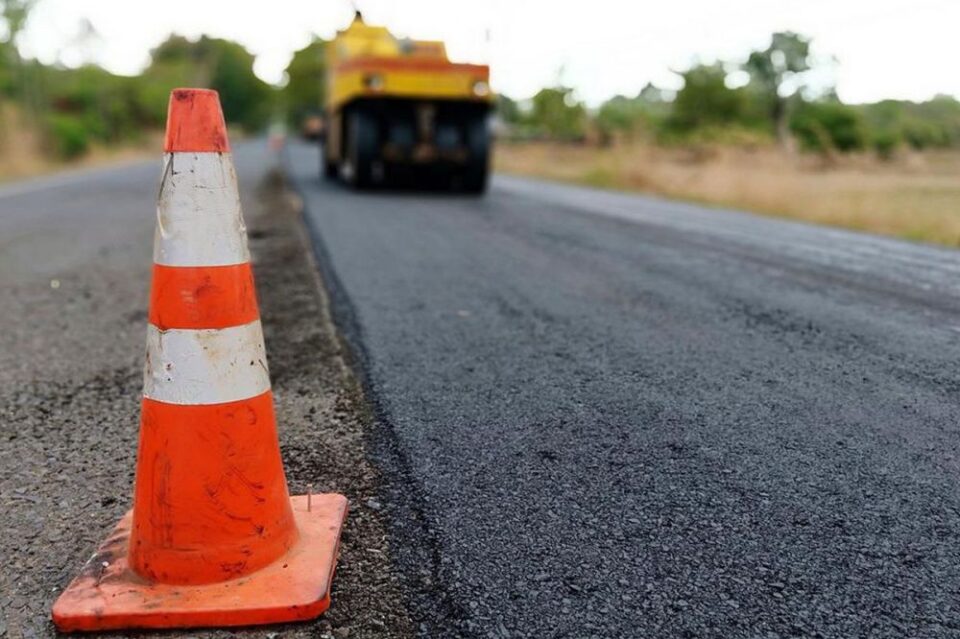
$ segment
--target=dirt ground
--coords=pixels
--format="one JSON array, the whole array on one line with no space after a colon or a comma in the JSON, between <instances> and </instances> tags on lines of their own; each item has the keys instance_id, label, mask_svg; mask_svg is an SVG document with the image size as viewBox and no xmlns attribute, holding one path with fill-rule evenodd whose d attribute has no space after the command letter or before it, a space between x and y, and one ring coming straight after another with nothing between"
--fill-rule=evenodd
<instances>
[{"instance_id":1,"label":"dirt ground","mask_svg":"<svg viewBox=\"0 0 960 639\"><path fill-rule=\"evenodd\" d=\"M310 483L316 492L336 491L346 494L351 503L332 595L332 608L313 623L224 631L168 633L163 636L218 637L332 637L336 639L413 636L413 626L407 617L398 577L392 565L378 496L378 476L365 455L366 410L359 387L345 361L296 206L275 173L244 199L279 425L282 452L291 492L304 493ZM53 600L129 505L133 480L136 428L141 387L142 352L131 352L115 365L69 381L35 381L38 376L8 371L17 382L0 391L0 558L0 636L21 639L56 636L48 613ZM133 292L145 273L132 272L122 281L82 281L64 280L62 288L70 297L53 305L44 295L19 289L13 292L10 312L32 315L38 324L56 325L64 303L83 308L93 305L108 318L104 326L129 344L145 331L146 311L131 311L131 300L145 300L147 294ZM118 633L112 636L142 636L135 633Z\"/></svg>"}]
</instances>

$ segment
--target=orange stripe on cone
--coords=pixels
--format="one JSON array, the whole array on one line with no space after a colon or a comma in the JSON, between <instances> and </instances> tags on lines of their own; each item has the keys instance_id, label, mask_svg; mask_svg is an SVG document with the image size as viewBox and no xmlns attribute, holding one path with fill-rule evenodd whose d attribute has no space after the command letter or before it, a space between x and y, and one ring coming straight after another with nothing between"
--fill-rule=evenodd
<instances>
[{"instance_id":1,"label":"orange stripe on cone","mask_svg":"<svg viewBox=\"0 0 960 639\"><path fill-rule=\"evenodd\" d=\"M162 583L203 584L237 578L267 565L288 550L298 539L278 449L272 398L270 391L250 399L214 405L175 405L143 398L134 513L129 563L138 574Z\"/></svg>"},{"instance_id":2,"label":"orange stripe on cone","mask_svg":"<svg viewBox=\"0 0 960 639\"><path fill-rule=\"evenodd\" d=\"M170 96L165 141L165 152L212 152L225 153L230 151L223 115L220 106L217 91L198 89L175 89Z\"/></svg>"},{"instance_id":3,"label":"orange stripe on cone","mask_svg":"<svg viewBox=\"0 0 960 639\"><path fill-rule=\"evenodd\" d=\"M208 329L242 325L258 319L259 315L252 270L249 263L235 265L196 267L175 267L155 264L153 268L153 278L150 301L149 322L162 330L173 328L190 329Z\"/></svg>"}]
</instances>

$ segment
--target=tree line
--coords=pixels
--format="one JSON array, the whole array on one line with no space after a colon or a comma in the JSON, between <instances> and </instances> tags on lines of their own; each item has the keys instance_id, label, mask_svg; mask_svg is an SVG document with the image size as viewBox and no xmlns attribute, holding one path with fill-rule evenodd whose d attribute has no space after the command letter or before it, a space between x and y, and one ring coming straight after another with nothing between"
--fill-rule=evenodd
<instances>
[{"instance_id":1,"label":"tree line","mask_svg":"<svg viewBox=\"0 0 960 639\"><path fill-rule=\"evenodd\" d=\"M254 131L261 129L270 117L274 103L274 89L253 74L254 56L236 42L204 36L194 41L174 35L153 50L148 67L138 76L118 76L92 64L73 69L14 59L13 55L4 56L0 64L0 96L23 107L25 117L39 130L50 153L67 160L82 155L95 143L106 145L135 140L148 131L162 129L165 122L168 96L171 89L182 86L200 86L213 88L219 91L226 119L232 124Z\"/></svg>"},{"instance_id":2,"label":"tree line","mask_svg":"<svg viewBox=\"0 0 960 639\"><path fill-rule=\"evenodd\" d=\"M253 71L255 57L240 44L229 40L204 36L193 40L173 34L151 51L148 66L137 76L119 76L91 63L72 69L60 64L45 65L36 60L23 59L16 43L36 0L0 0L0 14L7 31L0 40L0 149L10 151L14 127L27 128L38 133L46 153L62 159L70 159L83 155L95 144L106 146L135 141L151 131L162 130L165 124L168 95L173 88L191 86L212 88L218 91L227 123L250 132L260 131L282 109L285 92L259 79ZM81 24L81 35L96 38L93 26ZM298 78L298 84L321 84L318 78Z\"/></svg>"},{"instance_id":3,"label":"tree line","mask_svg":"<svg viewBox=\"0 0 960 639\"><path fill-rule=\"evenodd\" d=\"M844 105L830 88L811 86L810 77L818 64L810 53L810 40L795 33L774 33L767 48L752 52L743 63L696 64L679 73L683 87L673 92L648 84L636 96L614 96L595 109L588 109L570 86L545 87L528 100L519 101L500 94L497 99L497 115L509 137L607 144L638 139L666 144L773 142L820 152L872 150L887 157L900 148L960 148L960 103L946 95L921 103L891 100L861 105ZM325 40L316 38L292 56L282 89L260 80L253 72L254 56L237 42L205 36L192 40L174 34L151 51L149 64L139 76L118 76L92 64L73 69L21 59L15 43L32 0L0 0L0 9L8 28L0 45L0 101L14 104L40 133L49 152L66 160L82 155L94 144L111 145L135 139L164 126L168 91L179 86L202 86L219 90L227 123L253 133L262 130L270 120L286 119L292 127L321 110L324 96ZM11 126L6 108L0 108L0 146Z\"/></svg>"},{"instance_id":4,"label":"tree line","mask_svg":"<svg viewBox=\"0 0 960 639\"><path fill-rule=\"evenodd\" d=\"M648 84L634 96L614 96L592 111L576 98L573 88L561 85L542 89L529 100L519 102L502 95L498 97L498 111L511 137L572 142L595 141L602 144L637 139L669 144L710 143L761 143L773 140L791 149L797 142L802 149L824 153L872 150L886 158L901 148L960 148L960 102L946 94L921 103L890 99L870 104L851 105L841 102L832 87L813 86L811 79L818 63L810 54L810 40L793 32L774 33L767 48L752 52L743 63L719 62L695 65L678 73L683 85L676 93Z\"/></svg>"}]
</instances>

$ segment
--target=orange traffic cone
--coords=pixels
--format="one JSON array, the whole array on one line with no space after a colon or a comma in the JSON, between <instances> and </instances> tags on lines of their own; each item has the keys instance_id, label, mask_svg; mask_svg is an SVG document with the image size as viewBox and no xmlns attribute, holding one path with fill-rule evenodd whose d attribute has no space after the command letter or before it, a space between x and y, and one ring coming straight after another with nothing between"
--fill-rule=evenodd
<instances>
[{"instance_id":1,"label":"orange traffic cone","mask_svg":"<svg viewBox=\"0 0 960 639\"><path fill-rule=\"evenodd\" d=\"M203 626L233 626L311 619L326 610L347 503L345 497L335 494L289 497L281 460L261 328L235 175L217 92L184 88L172 92L168 114L165 164L159 199L134 506L53 606L53 622L62 631Z\"/></svg>"}]
</instances>

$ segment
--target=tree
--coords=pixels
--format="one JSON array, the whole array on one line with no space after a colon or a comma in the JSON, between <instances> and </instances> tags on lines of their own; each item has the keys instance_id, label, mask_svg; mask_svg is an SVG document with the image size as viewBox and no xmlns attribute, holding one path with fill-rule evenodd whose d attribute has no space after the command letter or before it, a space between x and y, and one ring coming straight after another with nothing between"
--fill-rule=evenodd
<instances>
[{"instance_id":1,"label":"tree","mask_svg":"<svg viewBox=\"0 0 960 639\"><path fill-rule=\"evenodd\" d=\"M866 124L876 138L883 142L892 141L894 145L904 143L915 149L956 146L960 140L960 102L950 96L939 95L925 102L914 102L895 100L886 100L872 104L860 105L858 108L864 116Z\"/></svg>"},{"instance_id":2,"label":"tree","mask_svg":"<svg viewBox=\"0 0 960 639\"><path fill-rule=\"evenodd\" d=\"M304 117L321 109L325 100L326 88L325 82L326 66L325 50L326 42L319 38L315 37L306 47L295 52L286 69L287 84L281 92L287 112L293 124L301 122Z\"/></svg>"},{"instance_id":3,"label":"tree","mask_svg":"<svg viewBox=\"0 0 960 639\"><path fill-rule=\"evenodd\" d=\"M649 130L660 124L669 113L670 103L667 99L666 92L649 82L635 97L631 98L621 95L617 95L602 103L595 117L596 124L602 139L606 141L618 134L629 137L641 130Z\"/></svg>"},{"instance_id":4,"label":"tree","mask_svg":"<svg viewBox=\"0 0 960 639\"><path fill-rule=\"evenodd\" d=\"M642 103L637 99L620 95L616 95L602 103L594 118L603 141L607 141L617 134L623 134L629 136L636 129L644 114Z\"/></svg>"},{"instance_id":5,"label":"tree","mask_svg":"<svg viewBox=\"0 0 960 639\"><path fill-rule=\"evenodd\" d=\"M836 100L823 100L799 105L790 122L791 129L796 133L805 148L828 154L835 150L843 152L863 149L867 141L867 132L861 115L857 110Z\"/></svg>"},{"instance_id":6,"label":"tree","mask_svg":"<svg viewBox=\"0 0 960 639\"><path fill-rule=\"evenodd\" d=\"M561 86L555 87L542 89L532 98L531 123L542 133L553 139L567 141L581 140L586 134L586 110L583 104L576 100L572 88Z\"/></svg>"},{"instance_id":7,"label":"tree","mask_svg":"<svg viewBox=\"0 0 960 639\"><path fill-rule=\"evenodd\" d=\"M203 36L198 41L191 41L181 36L172 35L151 52L151 64L144 73L144 82L140 83L140 103L149 115L147 119L162 124L166 108L166 98L170 90L178 86L196 86L207 87L218 90L226 121L239 124L248 130L257 130L265 124L272 107L273 94L269 85L257 78L253 71L254 57L241 45L231 41Z\"/></svg>"},{"instance_id":8,"label":"tree","mask_svg":"<svg viewBox=\"0 0 960 639\"><path fill-rule=\"evenodd\" d=\"M0 73L3 90L17 97L22 101L29 104L31 113L37 110L40 106L40 99L34 93L29 71L19 52L17 41L37 0L0 0L0 10L6 30L5 36L0 42Z\"/></svg>"},{"instance_id":9,"label":"tree","mask_svg":"<svg viewBox=\"0 0 960 639\"><path fill-rule=\"evenodd\" d=\"M671 128L683 133L710 126L726 126L740 121L743 117L745 103L743 91L739 89L733 89L726 85L727 72L721 63L707 65L703 64L697 65L680 74L684 84L676 96L668 123Z\"/></svg>"},{"instance_id":10,"label":"tree","mask_svg":"<svg viewBox=\"0 0 960 639\"><path fill-rule=\"evenodd\" d=\"M802 75L811 68L809 45L809 39L792 32L779 32L773 34L769 46L764 50L752 52L742 68L750 75L752 88L758 91L767 102L769 117L779 141L784 145L789 145L789 106L791 97L795 95L802 86Z\"/></svg>"},{"instance_id":11,"label":"tree","mask_svg":"<svg viewBox=\"0 0 960 639\"><path fill-rule=\"evenodd\" d=\"M259 130L265 125L270 116L273 105L274 94L269 85L257 77L253 72L254 56L238 43L214 38L201 38L201 43L210 46L209 58L211 65L210 87L218 91L225 119L239 124L249 131Z\"/></svg>"},{"instance_id":12,"label":"tree","mask_svg":"<svg viewBox=\"0 0 960 639\"><path fill-rule=\"evenodd\" d=\"M0 42L0 91L5 95L14 97L27 107L24 112L28 121L36 118L42 111L46 101L40 94L41 88L36 80L36 64L26 64L20 55L17 45L18 37L25 25L36 0L0 0L0 15L3 19L6 30L5 36ZM8 141L7 135L10 127L5 113L0 113L0 145L6 145Z\"/></svg>"},{"instance_id":13,"label":"tree","mask_svg":"<svg viewBox=\"0 0 960 639\"><path fill-rule=\"evenodd\" d=\"M498 116L503 123L509 125L515 125L521 122L523 114L518 103L507 95L498 92L495 98L495 109Z\"/></svg>"},{"instance_id":14,"label":"tree","mask_svg":"<svg viewBox=\"0 0 960 639\"><path fill-rule=\"evenodd\" d=\"M8 54L12 56L19 62L20 56L16 46L16 41L26 22L33 7L36 3L36 0L0 0L0 12L4 20L7 32L6 37L3 42L8 47Z\"/></svg>"}]
</instances>

